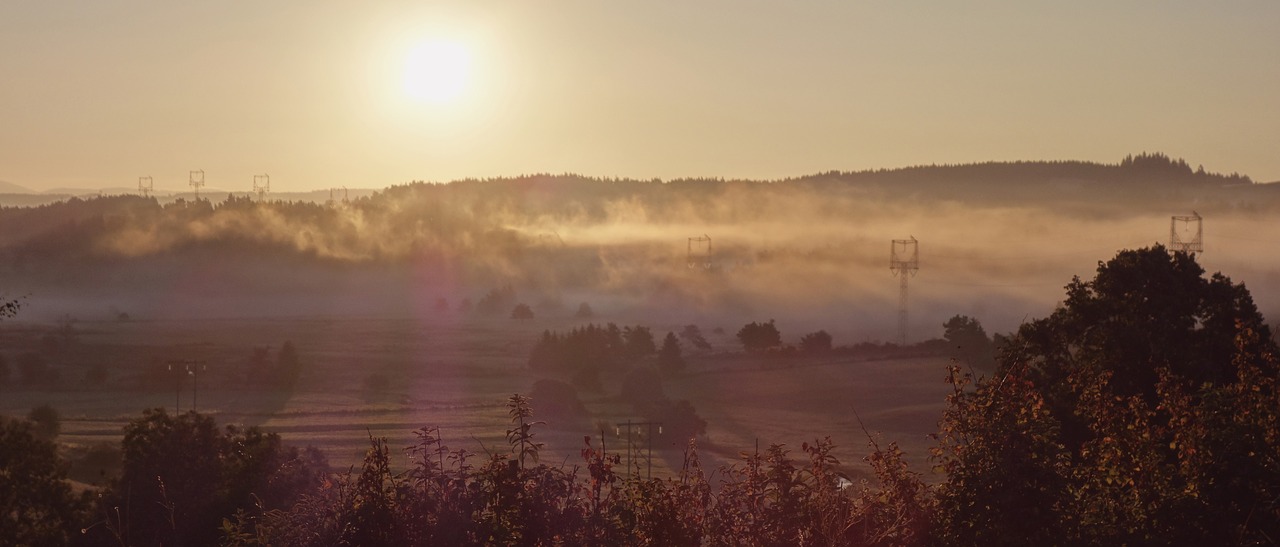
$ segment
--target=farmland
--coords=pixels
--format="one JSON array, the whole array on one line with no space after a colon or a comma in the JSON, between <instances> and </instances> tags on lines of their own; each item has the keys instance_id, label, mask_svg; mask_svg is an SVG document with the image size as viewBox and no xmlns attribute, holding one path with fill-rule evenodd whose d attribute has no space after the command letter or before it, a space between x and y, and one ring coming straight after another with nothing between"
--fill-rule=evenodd
<instances>
[{"instance_id":1,"label":"farmland","mask_svg":"<svg viewBox=\"0 0 1280 547\"><path fill-rule=\"evenodd\" d=\"M6 389L0 399L0 413L19 416L38 404L50 404L64 416L60 441L72 455L98 443L118 443L123 425L149 407L191 409L195 394L199 411L215 415L220 423L258 426L281 435L287 443L320 447L336 469L358 463L372 436L389 438L393 446L410 444L413 429L438 425L448 445L480 452L505 449L506 400L512 393L529 393L538 376L526 365L530 349L543 330L566 330L585 321L569 319L517 320L443 314L435 318L385 317L83 321L59 326L9 321L0 336L10 353L39 352L58 364L62 380L57 389ZM709 426L699 445L705 464L725 463L759 444L784 443L797 450L801 442L832 435L842 462L856 463L866 451L866 440L853 411L885 440L898 440L920 465L945 395L942 357L878 361L851 355L769 357L745 355L731 334L710 334L715 325L705 326L713 349L701 354L686 351L689 369L662 385L669 398L689 400ZM601 391L579 391L588 415L534 416L549 422L537 431L546 445L544 461L577 463L583 435L604 435L611 451L625 448L625 433L612 424L639 418L618 395L624 370L603 371ZM286 340L296 347L304 370L291 390L267 389L245 381L255 348L265 348L274 356ZM658 472L680 464L686 440L656 436L654 466ZM148 370L167 369L170 361L185 369L184 360L197 360L201 368L197 392L193 375L164 376L149 385L142 385ZM105 381L91 383L85 379L94 368L106 369ZM658 336L680 325L652 325ZM738 325L725 325L724 331L735 332Z\"/></svg>"}]
</instances>

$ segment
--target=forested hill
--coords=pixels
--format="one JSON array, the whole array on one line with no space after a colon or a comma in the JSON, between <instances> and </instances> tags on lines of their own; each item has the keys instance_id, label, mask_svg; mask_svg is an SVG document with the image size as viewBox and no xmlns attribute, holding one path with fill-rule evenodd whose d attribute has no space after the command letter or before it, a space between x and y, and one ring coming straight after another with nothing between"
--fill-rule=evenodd
<instances>
[{"instance_id":1,"label":"forested hill","mask_svg":"<svg viewBox=\"0 0 1280 547\"><path fill-rule=\"evenodd\" d=\"M36 207L0 208L0 255L10 267L35 262L64 262L93 257L138 257L191 248L256 249L293 249L304 255L348 261L396 259L430 253L449 257L478 252L511 252L560 239L566 229L583 231L623 223L633 226L730 226L743 222L813 223L842 221L854 214L873 219L891 209L924 207L944 203L980 208L1042 208L1094 217L1197 210L1201 213L1263 213L1280 209L1280 195L1272 185L1253 184L1247 176L1210 173L1160 154L1142 154L1115 164L1075 162L1014 162L826 173L774 181L702 179L652 180L600 179L571 175L534 175L511 178L397 185L364 197L326 205L309 202L256 201L246 196L227 196L224 200L169 201L127 195L68 200Z\"/></svg>"}]
</instances>

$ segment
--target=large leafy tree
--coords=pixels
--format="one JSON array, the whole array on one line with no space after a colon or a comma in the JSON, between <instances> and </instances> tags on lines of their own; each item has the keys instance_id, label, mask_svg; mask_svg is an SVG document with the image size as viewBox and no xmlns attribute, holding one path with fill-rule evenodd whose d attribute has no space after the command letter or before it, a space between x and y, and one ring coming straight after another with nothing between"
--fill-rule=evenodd
<instances>
[{"instance_id":1,"label":"large leafy tree","mask_svg":"<svg viewBox=\"0 0 1280 547\"><path fill-rule=\"evenodd\" d=\"M1276 382L1278 368L1271 335L1245 287L1219 274L1206 277L1193 256L1156 247L1124 251L1099 266L1094 280L1074 279L1067 287L1067 300L1050 316L1023 326L1002 350L994 377L975 380L953 367L951 380L955 388L942 422L935 457L948 476L938 491L938 538L946 544L1252 544L1280 538L1280 395Z\"/></svg>"},{"instance_id":2,"label":"large leafy tree","mask_svg":"<svg viewBox=\"0 0 1280 547\"><path fill-rule=\"evenodd\" d=\"M55 444L36 435L30 422L12 420L0 416L0 542L9 545L66 545L76 536L86 503L83 497L74 495L67 479L67 463L58 457Z\"/></svg>"},{"instance_id":3,"label":"large leafy tree","mask_svg":"<svg viewBox=\"0 0 1280 547\"><path fill-rule=\"evenodd\" d=\"M151 409L127 425L122 443L123 466L121 478L115 488L101 498L101 509L106 518L105 525L96 528L91 539L104 542L112 536L128 544L199 545L214 544L222 519L232 516L236 509L260 505L267 509L288 507L303 492L315 487L326 465L321 455L313 450L303 451L283 445L277 435L263 433L255 428L219 427L211 417L192 412L172 417L162 409Z\"/></svg>"}]
</instances>

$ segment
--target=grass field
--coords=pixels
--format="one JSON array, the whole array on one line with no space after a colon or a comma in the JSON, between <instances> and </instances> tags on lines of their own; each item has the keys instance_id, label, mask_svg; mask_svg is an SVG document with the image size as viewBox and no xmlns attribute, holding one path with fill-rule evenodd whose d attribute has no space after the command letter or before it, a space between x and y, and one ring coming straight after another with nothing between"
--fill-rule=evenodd
<instances>
[{"instance_id":1,"label":"grass field","mask_svg":"<svg viewBox=\"0 0 1280 547\"><path fill-rule=\"evenodd\" d=\"M449 448L465 447L475 452L506 451L507 399L512 393L528 393L538 377L526 366L530 349L544 329L565 330L581 323L567 320L518 321L502 318L344 318L88 322L59 327L6 322L0 337L11 364L18 354L37 352L63 377L57 389L29 389L10 385L0 390L0 413L20 417L39 404L50 404L63 415L61 442L71 454L98 443L118 443L123 425L149 407L192 409L193 376L178 383L139 388L139 377L150 367L162 367L171 360L199 359L206 368L199 377L198 410L215 415L220 423L254 425L281 435L288 443L320 447L338 470L359 463L371 436L388 438L392 447L408 446L417 427L438 426ZM755 448L783 442L800 458L800 443L830 435L839 447L836 453L851 474L860 474L868 442L856 416L882 441L899 441L918 470L927 471L927 434L934 430L948 388L943 382L945 358L869 360L835 356L779 359L741 354L732 335L709 335L714 348L710 354L690 355L687 372L663 384L668 397L689 400L708 424L707 436L698 440L704 465L711 469ZM569 418L534 416L550 422L536 431L546 446L542 461L578 463L584 435L599 437L603 428L610 451L626 448L625 431L620 438L611 424L639 418L618 396L623 371L606 371L601 392L578 392L590 416ZM254 348L269 347L273 357L287 339L296 346L304 368L297 386L288 392L262 389L244 382ZM653 441L655 474L680 466L687 440L658 435ZM90 383L84 378L96 366L108 370L106 382ZM652 326L657 339L678 326ZM372 376L383 377L385 385L369 387Z\"/></svg>"}]
</instances>

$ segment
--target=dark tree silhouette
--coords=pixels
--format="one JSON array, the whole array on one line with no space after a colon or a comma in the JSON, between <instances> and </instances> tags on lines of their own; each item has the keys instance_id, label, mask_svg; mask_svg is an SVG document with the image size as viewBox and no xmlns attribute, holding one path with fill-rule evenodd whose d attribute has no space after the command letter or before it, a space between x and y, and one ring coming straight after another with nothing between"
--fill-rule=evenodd
<instances>
[{"instance_id":1,"label":"dark tree silhouette","mask_svg":"<svg viewBox=\"0 0 1280 547\"><path fill-rule=\"evenodd\" d=\"M6 545L67 545L77 538L87 505L85 497L75 495L66 479L68 465L58 457L56 444L35 434L31 423L13 420L0 416L0 537Z\"/></svg>"},{"instance_id":2,"label":"dark tree silhouette","mask_svg":"<svg viewBox=\"0 0 1280 547\"><path fill-rule=\"evenodd\" d=\"M1123 251L1099 266L1094 279L1071 281L1064 304L1049 317L1024 325L1003 347L994 377L976 381L957 366L951 367L952 394L941 424L935 458L948 478L937 491L939 544L972 545L1020 543L1201 545L1206 544L1264 544L1280 534L1280 408L1275 345L1247 290L1218 273L1206 278L1193 256L1156 247Z\"/></svg>"},{"instance_id":3,"label":"dark tree silhouette","mask_svg":"<svg viewBox=\"0 0 1280 547\"><path fill-rule=\"evenodd\" d=\"M742 327L736 335L746 351L751 352L759 352L767 349L781 346L781 336L772 319L766 323L752 322Z\"/></svg>"},{"instance_id":4,"label":"dark tree silhouette","mask_svg":"<svg viewBox=\"0 0 1280 547\"><path fill-rule=\"evenodd\" d=\"M658 352L658 357L657 362L659 370L664 374L670 376L678 373L684 369L686 364L679 341L673 332L668 332L663 341L662 347Z\"/></svg>"},{"instance_id":5,"label":"dark tree silhouette","mask_svg":"<svg viewBox=\"0 0 1280 547\"><path fill-rule=\"evenodd\" d=\"M519 303L512 309L510 317L513 319L522 320L534 319L534 312L529 306L523 303Z\"/></svg>"},{"instance_id":6,"label":"dark tree silhouette","mask_svg":"<svg viewBox=\"0 0 1280 547\"><path fill-rule=\"evenodd\" d=\"M810 353L823 353L831 351L832 347L832 336L824 330L821 330L804 335L800 341L802 351Z\"/></svg>"}]
</instances>

